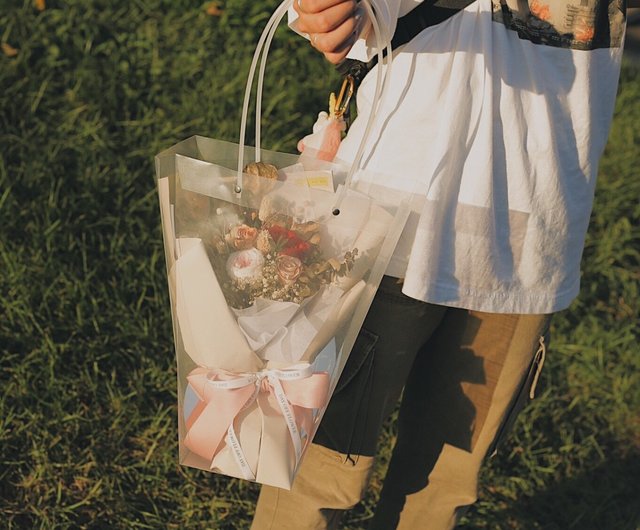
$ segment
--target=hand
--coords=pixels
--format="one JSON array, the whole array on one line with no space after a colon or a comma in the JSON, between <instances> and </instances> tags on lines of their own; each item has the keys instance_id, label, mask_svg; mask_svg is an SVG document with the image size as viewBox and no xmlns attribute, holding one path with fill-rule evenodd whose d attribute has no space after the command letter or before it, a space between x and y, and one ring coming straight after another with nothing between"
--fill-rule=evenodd
<instances>
[{"instance_id":1,"label":"hand","mask_svg":"<svg viewBox=\"0 0 640 530\"><path fill-rule=\"evenodd\" d=\"M362 13L357 7L357 2L353 0L294 0L294 8L299 16L297 29L301 32L309 34L312 46L323 54L328 61L334 64L338 64L346 57L362 30Z\"/></svg>"}]
</instances>

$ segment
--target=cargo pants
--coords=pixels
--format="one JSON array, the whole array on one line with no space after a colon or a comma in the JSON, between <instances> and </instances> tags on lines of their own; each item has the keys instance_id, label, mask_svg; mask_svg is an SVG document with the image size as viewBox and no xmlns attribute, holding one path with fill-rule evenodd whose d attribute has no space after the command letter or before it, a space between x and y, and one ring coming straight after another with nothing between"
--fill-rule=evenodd
<instances>
[{"instance_id":1,"label":"cargo pants","mask_svg":"<svg viewBox=\"0 0 640 530\"><path fill-rule=\"evenodd\" d=\"M294 530L339 529L341 516L363 498L371 471L381 427L401 399L398 420L398 433L378 505L369 526L370 530L452 530L463 511L477 499L478 476L484 456L491 454L523 405L531 398L545 357L550 315L528 315L485 313L424 303L401 294L401 282L391 277L384 277L314 440L305 456L291 491L262 486L251 530Z\"/></svg>"}]
</instances>

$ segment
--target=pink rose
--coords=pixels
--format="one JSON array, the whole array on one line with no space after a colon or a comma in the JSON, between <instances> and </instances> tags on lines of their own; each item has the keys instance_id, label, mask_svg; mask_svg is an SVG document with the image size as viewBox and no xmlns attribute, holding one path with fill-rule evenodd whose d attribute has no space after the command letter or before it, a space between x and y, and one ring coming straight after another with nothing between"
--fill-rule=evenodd
<instances>
[{"instance_id":1,"label":"pink rose","mask_svg":"<svg viewBox=\"0 0 640 530\"><path fill-rule=\"evenodd\" d=\"M254 247L258 234L257 229L244 225L239 225L232 228L225 238L228 244L238 250L245 250Z\"/></svg>"},{"instance_id":2,"label":"pink rose","mask_svg":"<svg viewBox=\"0 0 640 530\"><path fill-rule=\"evenodd\" d=\"M283 284L287 285L295 282L300 275L303 267L301 260L293 256L285 254L281 254L276 259L276 269L279 277Z\"/></svg>"},{"instance_id":3,"label":"pink rose","mask_svg":"<svg viewBox=\"0 0 640 530\"><path fill-rule=\"evenodd\" d=\"M258 281L262 278L262 270L264 263L264 257L256 248L251 248L234 252L228 257L226 265L226 270L231 280L238 284L252 284Z\"/></svg>"}]
</instances>

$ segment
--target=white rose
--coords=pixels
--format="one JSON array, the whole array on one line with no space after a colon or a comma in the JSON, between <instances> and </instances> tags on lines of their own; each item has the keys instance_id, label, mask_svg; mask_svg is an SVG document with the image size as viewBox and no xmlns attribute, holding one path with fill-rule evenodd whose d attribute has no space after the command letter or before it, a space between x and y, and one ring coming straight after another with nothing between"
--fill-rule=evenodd
<instances>
[{"instance_id":1,"label":"white rose","mask_svg":"<svg viewBox=\"0 0 640 530\"><path fill-rule=\"evenodd\" d=\"M262 270L264 263L264 258L261 252L255 248L251 248L234 252L228 257L226 265L226 271L233 282L240 284L249 284L254 283L262 278Z\"/></svg>"}]
</instances>

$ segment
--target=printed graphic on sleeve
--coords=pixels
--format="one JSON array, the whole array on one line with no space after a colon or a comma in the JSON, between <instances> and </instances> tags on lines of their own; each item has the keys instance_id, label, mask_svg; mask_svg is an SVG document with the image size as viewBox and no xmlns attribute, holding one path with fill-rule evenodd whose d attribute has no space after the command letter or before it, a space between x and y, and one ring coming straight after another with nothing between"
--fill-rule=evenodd
<instances>
[{"instance_id":1,"label":"printed graphic on sleeve","mask_svg":"<svg viewBox=\"0 0 640 530\"><path fill-rule=\"evenodd\" d=\"M528 40L534 43L558 47L585 50L619 47L622 42L625 20L625 10L623 0L493 0L493 20L502 23L509 29L516 31L520 38Z\"/></svg>"}]
</instances>

